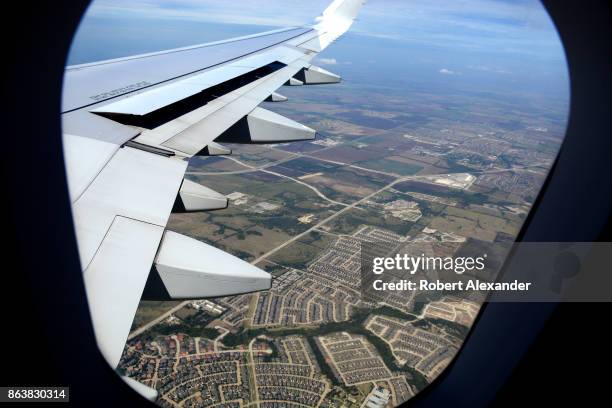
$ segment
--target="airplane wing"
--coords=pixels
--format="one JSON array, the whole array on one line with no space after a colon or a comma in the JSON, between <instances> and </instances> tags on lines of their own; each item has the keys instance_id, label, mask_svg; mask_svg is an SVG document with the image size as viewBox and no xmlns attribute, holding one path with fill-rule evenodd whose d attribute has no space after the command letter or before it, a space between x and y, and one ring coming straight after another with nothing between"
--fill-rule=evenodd
<instances>
[{"instance_id":1,"label":"airplane wing","mask_svg":"<svg viewBox=\"0 0 612 408\"><path fill-rule=\"evenodd\" d=\"M193 156L231 154L219 141L238 143L274 143L313 139L315 130L257 106L263 101L282 101L287 99L276 92L279 87L340 82L340 77L310 63L314 56L348 30L364 0L335 0L311 26L286 28L224 41L69 67L65 73L62 108L64 154L79 252L93 325L100 350L111 366L117 367L143 290L153 281L164 298L183 299L230 295L268 289L271 281L269 274L225 252L191 238L164 229L172 211L203 211L226 208L228 202L225 196L184 178L189 159Z\"/></svg>"}]
</instances>

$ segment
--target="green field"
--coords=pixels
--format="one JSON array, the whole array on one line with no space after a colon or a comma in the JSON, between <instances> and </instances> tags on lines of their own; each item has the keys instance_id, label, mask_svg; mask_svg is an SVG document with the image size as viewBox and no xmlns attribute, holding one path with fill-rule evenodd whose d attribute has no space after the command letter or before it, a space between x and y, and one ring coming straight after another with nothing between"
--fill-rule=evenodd
<instances>
[{"instance_id":1,"label":"green field","mask_svg":"<svg viewBox=\"0 0 612 408\"><path fill-rule=\"evenodd\" d=\"M414 175L424 168L423 167L415 164L402 163L394 160L382 159L375 160L369 160L361 162L355 163L360 166L371 169L397 174L403 176Z\"/></svg>"}]
</instances>

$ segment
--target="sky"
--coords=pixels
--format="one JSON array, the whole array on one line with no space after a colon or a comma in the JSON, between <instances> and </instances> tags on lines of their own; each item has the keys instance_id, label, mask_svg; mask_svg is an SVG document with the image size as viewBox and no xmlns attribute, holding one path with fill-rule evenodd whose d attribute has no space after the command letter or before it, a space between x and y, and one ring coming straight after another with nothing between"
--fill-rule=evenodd
<instances>
[{"instance_id":1,"label":"sky","mask_svg":"<svg viewBox=\"0 0 612 408\"><path fill-rule=\"evenodd\" d=\"M450 89L475 89L487 92L528 94L551 101L569 100L569 85L564 53L555 28L538 0L368 0L351 30L317 58L318 64L339 72L344 78L358 82L366 81L371 86L390 86L401 89L402 84L420 84L437 90ZM80 26L74 41L68 64L74 64L224 39L280 27L309 24L322 12L331 0L234 0L230 1L200 0L94 0Z\"/></svg>"}]
</instances>

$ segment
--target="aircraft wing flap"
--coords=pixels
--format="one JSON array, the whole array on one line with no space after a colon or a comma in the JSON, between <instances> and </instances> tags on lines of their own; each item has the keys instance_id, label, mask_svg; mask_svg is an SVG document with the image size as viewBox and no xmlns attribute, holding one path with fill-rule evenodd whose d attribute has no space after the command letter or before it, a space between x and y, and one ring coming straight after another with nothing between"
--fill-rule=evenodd
<instances>
[{"instance_id":1,"label":"aircraft wing flap","mask_svg":"<svg viewBox=\"0 0 612 408\"><path fill-rule=\"evenodd\" d=\"M102 169L103 169L119 148L118 145L91 138L77 136L65 133L63 136L63 147L69 191L72 202L76 201Z\"/></svg>"},{"instance_id":2,"label":"aircraft wing flap","mask_svg":"<svg viewBox=\"0 0 612 408\"><path fill-rule=\"evenodd\" d=\"M119 216L114 218L112 224L91 263L84 271L84 277L87 297L95 333L100 350L112 367L117 367L127 338L158 247L165 227Z\"/></svg>"},{"instance_id":3,"label":"aircraft wing flap","mask_svg":"<svg viewBox=\"0 0 612 408\"><path fill-rule=\"evenodd\" d=\"M161 156L129 147L120 148L73 205L73 213L82 267L87 267L104 239L116 217L121 216L164 227L166 224L184 175L187 165L185 161Z\"/></svg>"},{"instance_id":4,"label":"aircraft wing flap","mask_svg":"<svg viewBox=\"0 0 612 408\"><path fill-rule=\"evenodd\" d=\"M222 107L188 128L164 142L162 146L176 150L190 156L195 155L239 120L250 113L273 92L280 87L290 78L307 65L306 56L295 61L266 78L258 80L240 96L225 104Z\"/></svg>"}]
</instances>

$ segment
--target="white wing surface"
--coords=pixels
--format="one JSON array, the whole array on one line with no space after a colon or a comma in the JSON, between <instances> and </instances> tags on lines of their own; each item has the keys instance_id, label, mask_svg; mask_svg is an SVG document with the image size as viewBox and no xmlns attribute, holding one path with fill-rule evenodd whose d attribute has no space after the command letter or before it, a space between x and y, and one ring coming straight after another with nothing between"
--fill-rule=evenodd
<instances>
[{"instance_id":1,"label":"white wing surface","mask_svg":"<svg viewBox=\"0 0 612 408\"><path fill-rule=\"evenodd\" d=\"M271 143L313 139L315 130L257 106L264 100L281 101L287 99L276 92L280 87L339 82L341 77L310 64L310 60L350 28L363 0L335 0L312 26L287 28L225 41L69 67L65 71L62 111L64 152L80 258L95 332L100 349L111 366L117 366L143 291L152 292L167 300L220 296L269 289L271 280L269 274L231 255L196 240L165 230L171 211L202 211L225 208L228 200L222 194L183 178L189 159L197 155L230 154L229 150L216 142Z\"/></svg>"}]
</instances>

